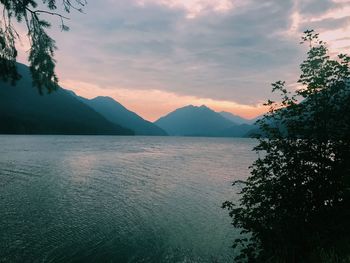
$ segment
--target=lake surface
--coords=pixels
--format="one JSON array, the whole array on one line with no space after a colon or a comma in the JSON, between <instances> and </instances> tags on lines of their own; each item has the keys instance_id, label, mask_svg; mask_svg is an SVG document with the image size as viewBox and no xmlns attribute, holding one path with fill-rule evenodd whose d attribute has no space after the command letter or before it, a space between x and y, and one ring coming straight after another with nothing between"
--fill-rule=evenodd
<instances>
[{"instance_id":1,"label":"lake surface","mask_svg":"<svg viewBox=\"0 0 350 263\"><path fill-rule=\"evenodd\" d=\"M233 180L246 178L249 174L248 166L253 162L256 156L251 150L256 142L251 139L152 137L82 136L0 136L0 262L225 262L232 261L234 251L230 247L238 232L231 225L227 211L220 208L223 201L237 198L234 192L238 190L230 185Z\"/></svg>"}]
</instances>

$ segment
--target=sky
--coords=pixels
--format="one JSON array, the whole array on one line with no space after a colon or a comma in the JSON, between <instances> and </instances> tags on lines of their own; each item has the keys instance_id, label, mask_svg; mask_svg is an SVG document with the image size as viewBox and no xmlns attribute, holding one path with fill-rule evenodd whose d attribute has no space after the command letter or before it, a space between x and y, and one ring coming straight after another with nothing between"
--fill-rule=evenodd
<instances>
[{"instance_id":1,"label":"sky","mask_svg":"<svg viewBox=\"0 0 350 263\"><path fill-rule=\"evenodd\" d=\"M61 86L71 90L84 97L109 96L146 119L153 121L175 109L190 104L198 106L204 104L217 111L227 111L248 118L252 118L266 111L262 105L267 99L272 97L270 84L278 80L285 80L290 89L298 88L296 82L299 75L299 65L305 57L307 47L299 44L302 31L312 28L320 33L320 37L328 43L332 54L341 52L350 53L350 0L99 0L88 0L88 4L84 9L84 14L72 11L66 23L70 28L70 32L61 32L58 27L61 21L53 17L48 17L53 26L50 33L56 40L58 48L56 52L57 70ZM22 41L19 48L22 52L19 60L24 62L29 45Z\"/></svg>"}]
</instances>

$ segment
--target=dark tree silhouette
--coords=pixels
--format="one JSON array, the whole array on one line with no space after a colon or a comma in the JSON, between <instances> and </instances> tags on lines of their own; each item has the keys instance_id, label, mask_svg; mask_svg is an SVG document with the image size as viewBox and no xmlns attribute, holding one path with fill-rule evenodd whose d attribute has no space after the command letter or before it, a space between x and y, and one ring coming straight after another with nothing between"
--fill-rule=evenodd
<instances>
[{"instance_id":1,"label":"dark tree silhouette","mask_svg":"<svg viewBox=\"0 0 350 263\"><path fill-rule=\"evenodd\" d=\"M41 94L45 88L49 92L58 88L58 79L55 73L55 67L54 52L56 48L55 41L45 31L52 25L45 19L41 16L54 16L59 19L61 30L65 31L69 30L68 26L63 22L68 18L57 12L58 4L62 4L62 11L68 13L73 9L82 12L82 7L86 5L86 0L62 0L58 1L54 0L0 0L3 10L0 22L0 78L5 81L10 81L14 84L20 77L16 68L16 62L17 54L16 43L20 37L13 23L13 20L26 25L27 29L27 34L30 43L29 58L30 68L33 80L33 84L37 87Z\"/></svg>"},{"instance_id":2,"label":"dark tree silhouette","mask_svg":"<svg viewBox=\"0 0 350 263\"><path fill-rule=\"evenodd\" d=\"M285 83L281 81L272 84L273 92L281 92L281 102L268 101L269 111L259 123L262 135L258 136L259 144L254 150L259 153L259 157L251 167L251 175L243 185L240 195L239 205L228 201L222 205L229 210L233 225L241 230L241 237L235 241L234 247L240 251L236 262L350 262L350 89L350 72L349 67L350 59L348 55L340 54L334 59L330 57L327 46L313 30L307 30L302 38L302 43L307 43L310 47L307 58L301 65L301 75L298 82L302 87L294 92L288 92L285 87Z\"/></svg>"}]
</instances>

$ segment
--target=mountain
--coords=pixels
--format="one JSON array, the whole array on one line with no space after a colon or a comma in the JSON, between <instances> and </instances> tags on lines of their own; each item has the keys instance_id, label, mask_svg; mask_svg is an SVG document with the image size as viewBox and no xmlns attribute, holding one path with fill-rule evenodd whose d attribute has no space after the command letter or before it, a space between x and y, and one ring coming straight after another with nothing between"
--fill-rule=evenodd
<instances>
[{"instance_id":1,"label":"mountain","mask_svg":"<svg viewBox=\"0 0 350 263\"><path fill-rule=\"evenodd\" d=\"M38 91L32 84L32 79L28 67L18 63L18 71L22 76L21 80L16 83L16 87L4 82L0 82L0 133L11 134L63 134L100 135L133 135L132 131L110 122L94 110L76 98L69 92L61 88L51 94L39 95Z\"/></svg>"},{"instance_id":2,"label":"mountain","mask_svg":"<svg viewBox=\"0 0 350 263\"><path fill-rule=\"evenodd\" d=\"M241 124L253 124L255 121L255 119L250 120L248 119L243 118L237 115L235 115L229 112L222 111L217 113L221 114L220 115L229 120L235 123L240 125Z\"/></svg>"},{"instance_id":3,"label":"mountain","mask_svg":"<svg viewBox=\"0 0 350 263\"><path fill-rule=\"evenodd\" d=\"M165 131L154 124L150 122L145 120L135 113L127 109L122 105L113 99L109 97L101 97L101 96L90 100L85 98L79 97L80 99L90 107L103 116L108 120L113 123L119 124L134 131L136 135L161 136L168 135Z\"/></svg>"},{"instance_id":4,"label":"mountain","mask_svg":"<svg viewBox=\"0 0 350 263\"><path fill-rule=\"evenodd\" d=\"M208 136L231 137L241 137L245 135L249 129L250 125L239 125L225 118L220 114L203 105L199 107L191 105L184 107L176 110L161 118L155 122L155 124L165 130L169 135L180 136Z\"/></svg>"}]
</instances>

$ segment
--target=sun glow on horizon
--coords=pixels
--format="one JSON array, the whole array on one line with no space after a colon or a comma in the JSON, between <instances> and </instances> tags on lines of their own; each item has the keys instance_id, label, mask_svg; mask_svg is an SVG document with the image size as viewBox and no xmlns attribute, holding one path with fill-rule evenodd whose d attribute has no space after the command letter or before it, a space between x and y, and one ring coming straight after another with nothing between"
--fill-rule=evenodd
<instances>
[{"instance_id":1,"label":"sun glow on horizon","mask_svg":"<svg viewBox=\"0 0 350 263\"><path fill-rule=\"evenodd\" d=\"M108 96L114 99L130 110L138 114L142 117L152 122L176 109L189 105L199 106L204 105L218 112L225 111L248 119L252 119L266 112L267 110L263 103L252 105L241 104L232 101L218 100L207 98L201 98L193 96L174 94L176 93L153 89L131 89L112 87L102 88L88 83L71 80L66 80L61 82L63 87L73 91L80 96L90 99L100 96Z\"/></svg>"}]
</instances>

